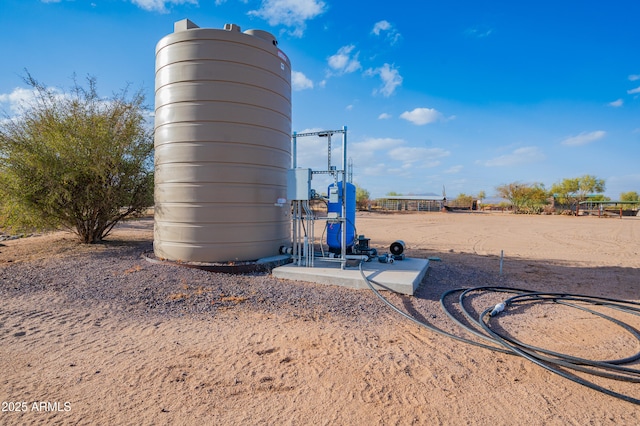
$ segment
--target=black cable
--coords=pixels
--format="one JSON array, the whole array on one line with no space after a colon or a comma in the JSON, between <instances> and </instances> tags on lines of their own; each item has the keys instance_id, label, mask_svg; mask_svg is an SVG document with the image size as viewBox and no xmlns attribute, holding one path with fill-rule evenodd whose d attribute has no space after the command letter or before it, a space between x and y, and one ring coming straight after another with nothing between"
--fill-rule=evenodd
<instances>
[{"instance_id":1,"label":"black cable","mask_svg":"<svg viewBox=\"0 0 640 426\"><path fill-rule=\"evenodd\" d=\"M634 398L608 389L557 368L550 364L544 362L540 359L532 354L504 340L486 325L485 330L494 337L495 337L497 341L507 348L545 369L577 383L592 389L629 402L640 405L640 399ZM481 317L487 316L491 310L491 307L482 312Z\"/></svg>"},{"instance_id":2,"label":"black cable","mask_svg":"<svg viewBox=\"0 0 640 426\"><path fill-rule=\"evenodd\" d=\"M600 297L562 293L546 293L508 287L492 286L453 289L441 294L440 303L447 316L464 330L484 340L503 347L498 347L477 342L445 331L426 322L420 320L400 309L381 295L373 284L388 290L392 290L370 279L365 275L362 262L360 262L360 272L367 285L377 297L398 314L427 329L459 341L502 353L519 355L552 372L587 387L625 401L640 405L640 399L611 390L564 370L569 369L620 381L640 383L640 370L623 366L640 359L640 352L622 359L601 361L584 359L526 344L491 328L490 321L499 310L492 308L485 309L477 318L465 307L465 299L473 292L484 292L515 293L515 295L505 300L502 309L518 304L548 302L557 303L593 314L609 321L623 328L640 342L640 332L628 324L595 310L578 305L574 302L599 306L622 311L631 315L640 316L640 303ZM458 299L459 309L473 326L463 323L446 306L445 299L455 293L460 293Z\"/></svg>"},{"instance_id":3,"label":"black cable","mask_svg":"<svg viewBox=\"0 0 640 426\"><path fill-rule=\"evenodd\" d=\"M469 344L501 352L510 354L511 352L502 348L483 344L448 332L425 322L421 321L414 317L402 311L386 299L373 287L372 283L391 291L394 291L385 287L385 286L367 278L362 268L363 262L360 262L360 273L368 286L380 300L397 313L415 323L429 330L450 338Z\"/></svg>"},{"instance_id":4,"label":"black cable","mask_svg":"<svg viewBox=\"0 0 640 426\"><path fill-rule=\"evenodd\" d=\"M607 320L625 329L636 338L640 342L640 333L628 324L594 310L573 304L564 302L565 297L557 298L552 294L535 293L524 295L520 295L509 299L504 303L511 305L517 302L527 301L527 299L523 299L522 296L538 296L538 300L546 301L551 300L556 303L582 310ZM555 356L559 358L566 358L573 362L592 365L601 364L603 365L608 364L618 365L631 363L640 359L640 352L625 358L616 360L594 361L576 357L571 357L541 348L526 344L508 336L500 335L501 338L508 340L512 343L525 348ZM570 300L581 301L587 303L598 303L590 298L583 296L566 295ZM634 371L640 374L640 369Z\"/></svg>"},{"instance_id":5,"label":"black cable","mask_svg":"<svg viewBox=\"0 0 640 426\"><path fill-rule=\"evenodd\" d=\"M636 382L640 382L640 378L611 374L594 369L581 366L579 361L583 361L582 363L600 368L636 374L638 370L612 365L608 365L611 361L600 362L581 359L535 347L501 335L506 340L525 350L538 351L537 358L543 361L560 365L571 368L575 370L616 380L622 380ZM460 309L469 320L479 328L484 330L484 326L465 308L464 300L471 292L484 291L490 291L508 293L520 293L504 302L508 306L513 299L527 297L532 297L537 301L542 300L542 296L553 297L556 303L563 303L557 299L558 294L546 294L533 292L526 290L507 287L486 286L466 289L456 289L445 292L441 298L441 304L448 316L461 327L484 339L496 343L495 337L486 335L475 330L460 321L449 311L444 303L444 298L448 295L455 292L461 292L459 299ZM627 329L628 325L621 323L620 325L640 340L640 337L635 329ZM635 361L639 354L615 362L619 363L627 363ZM561 294L565 298L570 297L574 298L578 296ZM539 354L544 352L555 357L553 358ZM606 300L600 297L599 301ZM605 299L609 302L613 299ZM599 316L598 312L592 312Z\"/></svg>"}]
</instances>

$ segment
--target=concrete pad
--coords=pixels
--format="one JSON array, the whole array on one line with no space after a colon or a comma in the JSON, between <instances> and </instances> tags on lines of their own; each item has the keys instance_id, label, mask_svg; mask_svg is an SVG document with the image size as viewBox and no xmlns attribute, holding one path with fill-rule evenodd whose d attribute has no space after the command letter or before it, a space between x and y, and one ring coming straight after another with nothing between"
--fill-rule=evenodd
<instances>
[{"instance_id":1,"label":"concrete pad","mask_svg":"<svg viewBox=\"0 0 640 426\"><path fill-rule=\"evenodd\" d=\"M412 296L427 272L429 261L425 259L405 258L404 260L391 263L381 263L375 260L363 263L363 270L366 276L380 285L373 284L375 288L381 290L390 290ZM339 262L315 259L314 267L298 266L293 264L289 264L277 267L272 270L272 275L278 278L341 286L356 289L369 289L360 272L357 264L342 269Z\"/></svg>"}]
</instances>

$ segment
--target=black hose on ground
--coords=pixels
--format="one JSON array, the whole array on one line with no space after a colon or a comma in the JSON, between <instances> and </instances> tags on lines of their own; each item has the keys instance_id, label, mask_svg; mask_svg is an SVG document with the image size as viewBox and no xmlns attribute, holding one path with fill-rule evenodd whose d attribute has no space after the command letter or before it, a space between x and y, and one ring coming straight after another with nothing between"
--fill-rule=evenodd
<instances>
[{"instance_id":1,"label":"black hose on ground","mask_svg":"<svg viewBox=\"0 0 640 426\"><path fill-rule=\"evenodd\" d=\"M450 338L497 352L521 356L550 371L584 386L636 405L640 405L640 399L611 390L567 371L571 370L625 382L640 383L640 370L623 366L640 359L640 352L622 359L601 361L584 359L526 344L492 328L490 324L491 319L510 306L529 303L557 303L587 312L607 320L624 329L640 342L640 332L628 324L597 311L577 304L595 305L617 310L633 315L640 316L640 303L607 298L561 293L546 293L508 287L492 286L453 289L441 294L440 303L446 315L464 330L492 344L481 343L446 331L418 319L400 309L380 294L373 284L386 288L367 277L363 269L363 261L358 268L367 285L380 300L397 313L424 328ZM476 317L465 307L464 300L473 292L494 292L516 294L500 304L486 309ZM475 328L459 320L447 307L445 298L459 292L458 307L470 323L474 324Z\"/></svg>"}]
</instances>

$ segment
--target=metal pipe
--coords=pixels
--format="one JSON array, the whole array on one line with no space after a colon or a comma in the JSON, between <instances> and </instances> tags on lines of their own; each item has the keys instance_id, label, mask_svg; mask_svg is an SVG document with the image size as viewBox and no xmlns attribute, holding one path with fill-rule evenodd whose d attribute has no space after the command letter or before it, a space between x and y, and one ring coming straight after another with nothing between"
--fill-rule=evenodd
<instances>
[{"instance_id":1,"label":"metal pipe","mask_svg":"<svg viewBox=\"0 0 640 426\"><path fill-rule=\"evenodd\" d=\"M369 257L366 255L346 255L346 259L351 260L369 261Z\"/></svg>"},{"instance_id":2,"label":"metal pipe","mask_svg":"<svg viewBox=\"0 0 640 426\"><path fill-rule=\"evenodd\" d=\"M327 170L331 171L332 169L331 159L332 155L332 148L331 137L332 133L330 131L328 134L327 132L328 148L328 165Z\"/></svg>"},{"instance_id":3,"label":"metal pipe","mask_svg":"<svg viewBox=\"0 0 640 426\"><path fill-rule=\"evenodd\" d=\"M292 146L292 167L293 169L297 168L297 132L293 131Z\"/></svg>"},{"instance_id":4,"label":"metal pipe","mask_svg":"<svg viewBox=\"0 0 640 426\"><path fill-rule=\"evenodd\" d=\"M345 267L346 261L346 250L347 220L347 208L346 210L347 202L347 127L343 125L342 142L343 153L342 170L343 175L342 184L342 215L343 225L341 228L341 235L342 257L345 260L342 264L342 269L346 268Z\"/></svg>"},{"instance_id":5,"label":"metal pipe","mask_svg":"<svg viewBox=\"0 0 640 426\"><path fill-rule=\"evenodd\" d=\"M312 223L313 218L312 216L312 212L310 208L309 201L305 200L302 204L304 210L305 220L307 224L306 228L305 245L305 262L307 267L314 267L314 227Z\"/></svg>"}]
</instances>

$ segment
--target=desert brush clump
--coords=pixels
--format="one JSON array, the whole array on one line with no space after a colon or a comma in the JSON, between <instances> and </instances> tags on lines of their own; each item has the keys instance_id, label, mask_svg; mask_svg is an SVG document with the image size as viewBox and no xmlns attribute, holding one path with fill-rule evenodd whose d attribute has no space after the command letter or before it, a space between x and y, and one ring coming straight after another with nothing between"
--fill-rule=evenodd
<instances>
[{"instance_id":1,"label":"desert brush clump","mask_svg":"<svg viewBox=\"0 0 640 426\"><path fill-rule=\"evenodd\" d=\"M74 79L74 84L68 93L44 85L27 73L24 80L31 88L32 98L20 104L12 116L6 114L0 125L0 217L5 221L0 226L19 228L33 228L66 229L76 233L83 243L94 243L103 240L120 220L145 211L153 203L153 130L145 122L146 112L142 91L130 95L126 89L107 98L99 97L95 78L88 76L85 88Z\"/></svg>"}]
</instances>

